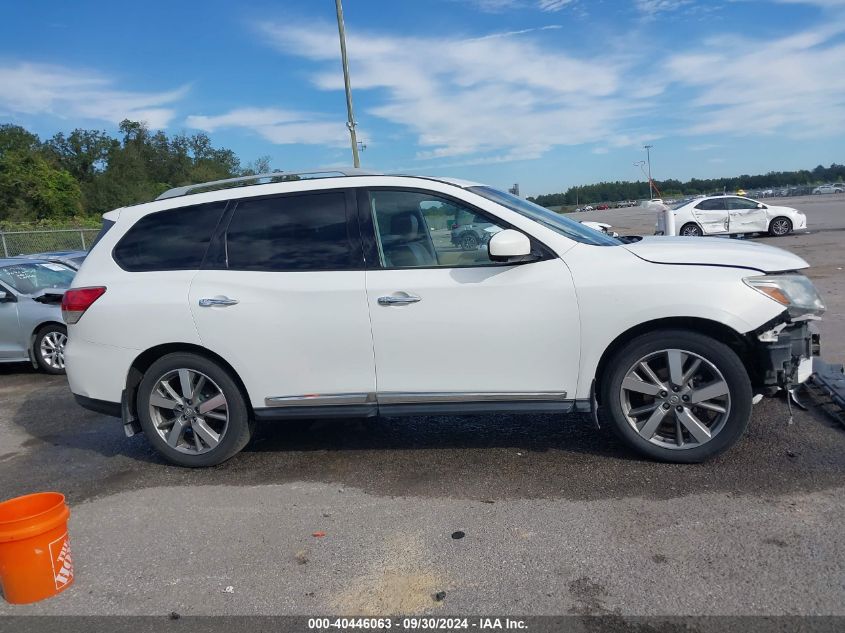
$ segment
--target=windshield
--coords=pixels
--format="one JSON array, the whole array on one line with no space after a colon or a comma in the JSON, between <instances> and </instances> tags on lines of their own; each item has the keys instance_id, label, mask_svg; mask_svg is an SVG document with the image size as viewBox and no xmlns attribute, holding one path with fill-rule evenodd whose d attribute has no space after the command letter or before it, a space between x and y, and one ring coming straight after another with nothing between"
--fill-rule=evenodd
<instances>
[{"instance_id":1,"label":"windshield","mask_svg":"<svg viewBox=\"0 0 845 633\"><path fill-rule=\"evenodd\" d=\"M516 196L485 186L468 187L468 190L524 216L572 240L583 243L600 246L612 246L621 244L618 240L608 235L583 225L562 215Z\"/></svg>"},{"instance_id":2,"label":"windshield","mask_svg":"<svg viewBox=\"0 0 845 633\"><path fill-rule=\"evenodd\" d=\"M7 265L0 268L0 280L11 287L19 293L29 295L36 294L49 288L66 289L71 285L75 272L67 266L57 263L40 263L36 262Z\"/></svg>"}]
</instances>

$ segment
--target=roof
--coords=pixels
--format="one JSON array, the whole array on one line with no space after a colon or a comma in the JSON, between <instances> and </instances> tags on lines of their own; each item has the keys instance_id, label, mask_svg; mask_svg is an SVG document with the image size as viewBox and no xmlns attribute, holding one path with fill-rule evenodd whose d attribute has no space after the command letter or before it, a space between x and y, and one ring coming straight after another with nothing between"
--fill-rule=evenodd
<instances>
[{"instance_id":1,"label":"roof","mask_svg":"<svg viewBox=\"0 0 845 633\"><path fill-rule=\"evenodd\" d=\"M477 186L481 184L465 180L443 177L434 177L405 174L387 174L354 168L316 168L292 172L279 171L225 179L176 187L168 190L159 195L155 200L163 200L200 193L230 188L234 186L241 187L251 187L265 184L325 178L372 176L391 176L438 181L464 188Z\"/></svg>"}]
</instances>

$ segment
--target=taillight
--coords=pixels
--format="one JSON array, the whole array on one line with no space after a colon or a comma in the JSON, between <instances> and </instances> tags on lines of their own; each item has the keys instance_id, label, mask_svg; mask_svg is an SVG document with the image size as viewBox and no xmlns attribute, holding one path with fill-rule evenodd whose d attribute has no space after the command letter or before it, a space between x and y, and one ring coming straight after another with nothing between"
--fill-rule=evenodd
<instances>
[{"instance_id":1,"label":"taillight","mask_svg":"<svg viewBox=\"0 0 845 633\"><path fill-rule=\"evenodd\" d=\"M76 288L67 290L64 294L61 307L64 320L67 324L73 324L77 323L88 308L101 296L106 292L106 287L86 287L84 288Z\"/></svg>"}]
</instances>

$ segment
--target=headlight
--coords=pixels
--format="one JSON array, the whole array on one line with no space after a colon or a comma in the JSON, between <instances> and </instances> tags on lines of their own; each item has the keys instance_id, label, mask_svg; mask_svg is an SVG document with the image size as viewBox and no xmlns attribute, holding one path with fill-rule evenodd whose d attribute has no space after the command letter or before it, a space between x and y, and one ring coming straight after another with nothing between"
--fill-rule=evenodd
<instances>
[{"instance_id":1,"label":"headlight","mask_svg":"<svg viewBox=\"0 0 845 633\"><path fill-rule=\"evenodd\" d=\"M806 276L799 274L780 274L748 277L742 279L747 285L786 307L791 317L796 317L808 315L820 315L825 311L825 307L813 283Z\"/></svg>"}]
</instances>

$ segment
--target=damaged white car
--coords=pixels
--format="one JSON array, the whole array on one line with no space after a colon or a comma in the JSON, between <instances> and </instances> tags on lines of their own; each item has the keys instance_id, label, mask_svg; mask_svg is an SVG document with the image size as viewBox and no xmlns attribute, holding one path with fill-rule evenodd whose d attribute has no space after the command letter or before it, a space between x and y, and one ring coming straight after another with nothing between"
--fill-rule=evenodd
<instances>
[{"instance_id":1,"label":"damaged white car","mask_svg":"<svg viewBox=\"0 0 845 633\"><path fill-rule=\"evenodd\" d=\"M729 196L721 195L684 200L672 206L677 234L683 236L728 235L751 233L767 233L772 236L781 237L789 234L795 230L807 229L807 220L805 215L794 208L767 204L742 196ZM655 234L664 234L663 220L662 216L658 216Z\"/></svg>"},{"instance_id":2,"label":"damaged white car","mask_svg":"<svg viewBox=\"0 0 845 633\"><path fill-rule=\"evenodd\" d=\"M63 299L63 313L70 333L65 356L70 387L81 406L122 418L127 435L143 431L153 446L170 461L187 466L208 466L227 460L247 444L258 421L321 417L519 412L607 412L607 422L629 447L653 459L695 463L729 448L745 433L755 396L793 387L809 377L813 342L807 323L825 310L800 257L770 246L731 241L652 236L629 244L500 190L467 181L332 171L278 183L278 173L173 189L155 201L107 212L102 233ZM469 215L490 235L467 250L453 240L450 228ZM456 357L453 340L470 331L486 342Z\"/></svg>"}]
</instances>

